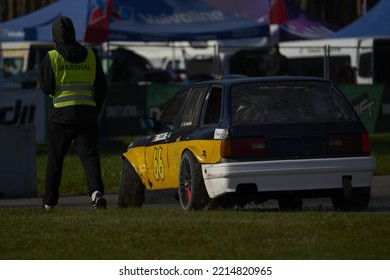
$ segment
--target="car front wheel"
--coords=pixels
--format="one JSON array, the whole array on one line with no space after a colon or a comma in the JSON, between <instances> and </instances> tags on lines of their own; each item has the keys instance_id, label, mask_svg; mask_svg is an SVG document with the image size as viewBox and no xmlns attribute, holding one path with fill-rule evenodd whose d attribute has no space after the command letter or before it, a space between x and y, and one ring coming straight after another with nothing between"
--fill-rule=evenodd
<instances>
[{"instance_id":1,"label":"car front wheel","mask_svg":"<svg viewBox=\"0 0 390 280\"><path fill-rule=\"evenodd\" d=\"M119 208L132 207L142 207L144 200L144 196L145 188L138 174L130 162L126 159L124 159L123 162L122 172L120 184L120 189L119 193L118 206Z\"/></svg>"},{"instance_id":2,"label":"car front wheel","mask_svg":"<svg viewBox=\"0 0 390 280\"><path fill-rule=\"evenodd\" d=\"M191 152L185 151L181 159L179 179L179 198L181 206L184 210L196 210L205 208L210 202L210 199L205 188L200 164L199 163Z\"/></svg>"}]
</instances>

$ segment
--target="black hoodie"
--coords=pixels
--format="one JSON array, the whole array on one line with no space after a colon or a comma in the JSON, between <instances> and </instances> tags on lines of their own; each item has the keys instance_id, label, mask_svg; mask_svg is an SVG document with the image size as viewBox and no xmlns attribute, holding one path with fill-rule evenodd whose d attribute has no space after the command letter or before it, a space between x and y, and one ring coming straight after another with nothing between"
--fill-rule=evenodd
<instances>
[{"instance_id":1,"label":"black hoodie","mask_svg":"<svg viewBox=\"0 0 390 280\"><path fill-rule=\"evenodd\" d=\"M49 113L49 120L59 123L72 124L86 124L96 122L98 114L101 110L105 99L107 95L108 88L107 81L99 59L95 54L96 60L96 76L94 84L94 98L96 103L96 107L85 105L78 105L59 108L55 108L52 106ZM55 49L68 61L72 63L82 63L86 58L88 53L87 49L76 41L75 30L72 22L70 18L61 16L54 21L52 28L52 38L55 45ZM55 79L51 64L50 56L46 54L42 61L40 68L39 85L44 94L53 96L55 92Z\"/></svg>"}]
</instances>

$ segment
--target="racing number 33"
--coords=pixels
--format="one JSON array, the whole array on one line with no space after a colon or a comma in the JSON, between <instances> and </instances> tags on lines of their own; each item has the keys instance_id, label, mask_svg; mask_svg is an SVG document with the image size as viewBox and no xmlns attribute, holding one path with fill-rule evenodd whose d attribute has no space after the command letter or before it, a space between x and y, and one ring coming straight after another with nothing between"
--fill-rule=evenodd
<instances>
[{"instance_id":1,"label":"racing number 33","mask_svg":"<svg viewBox=\"0 0 390 280\"><path fill-rule=\"evenodd\" d=\"M162 147L154 148L153 160L154 168L154 174L155 178L157 181L161 179L162 180L164 180L165 176L164 171L164 166L162 156Z\"/></svg>"}]
</instances>

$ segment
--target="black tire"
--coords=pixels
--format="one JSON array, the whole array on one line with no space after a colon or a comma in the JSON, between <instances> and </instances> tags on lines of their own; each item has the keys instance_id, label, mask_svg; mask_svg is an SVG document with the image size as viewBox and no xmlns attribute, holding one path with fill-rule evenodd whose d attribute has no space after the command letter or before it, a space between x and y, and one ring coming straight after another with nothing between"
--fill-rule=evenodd
<instances>
[{"instance_id":1,"label":"black tire","mask_svg":"<svg viewBox=\"0 0 390 280\"><path fill-rule=\"evenodd\" d=\"M209 204L211 200L206 191L201 170L201 166L192 153L186 150L182 155L180 167L179 182L179 199L182 209L187 210L196 210L203 209Z\"/></svg>"},{"instance_id":2,"label":"black tire","mask_svg":"<svg viewBox=\"0 0 390 280\"><path fill-rule=\"evenodd\" d=\"M332 195L331 199L334 209L340 211L366 211L369 205L371 194L371 187L365 187L361 188L352 188L352 198L350 199L345 198L343 190L338 190Z\"/></svg>"},{"instance_id":3,"label":"black tire","mask_svg":"<svg viewBox=\"0 0 390 280\"><path fill-rule=\"evenodd\" d=\"M292 195L285 195L287 196L283 196L277 199L280 211L298 211L302 210L303 204L302 199L296 196Z\"/></svg>"},{"instance_id":4,"label":"black tire","mask_svg":"<svg viewBox=\"0 0 390 280\"><path fill-rule=\"evenodd\" d=\"M118 202L118 208L135 207L142 207L143 201L144 203L145 188L138 174L130 162L126 159L124 159L123 164L120 185L119 197Z\"/></svg>"}]
</instances>

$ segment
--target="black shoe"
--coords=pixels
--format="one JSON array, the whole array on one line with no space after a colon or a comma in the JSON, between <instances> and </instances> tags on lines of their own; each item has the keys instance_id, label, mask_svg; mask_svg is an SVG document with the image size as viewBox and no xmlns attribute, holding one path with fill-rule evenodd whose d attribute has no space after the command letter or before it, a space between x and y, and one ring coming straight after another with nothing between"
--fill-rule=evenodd
<instances>
[{"instance_id":1,"label":"black shoe","mask_svg":"<svg viewBox=\"0 0 390 280\"><path fill-rule=\"evenodd\" d=\"M105 197L104 199L100 193L97 193L95 199L92 203L94 208L99 209L106 209L107 201L106 203Z\"/></svg>"}]
</instances>

